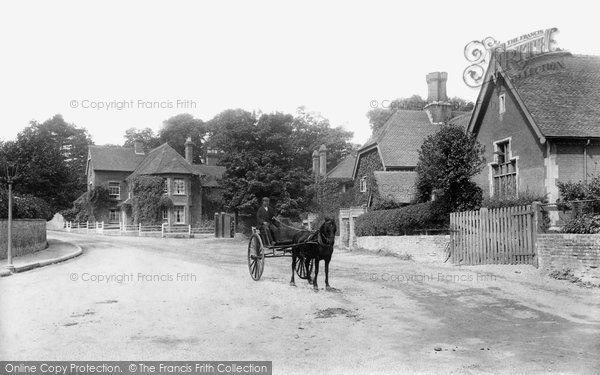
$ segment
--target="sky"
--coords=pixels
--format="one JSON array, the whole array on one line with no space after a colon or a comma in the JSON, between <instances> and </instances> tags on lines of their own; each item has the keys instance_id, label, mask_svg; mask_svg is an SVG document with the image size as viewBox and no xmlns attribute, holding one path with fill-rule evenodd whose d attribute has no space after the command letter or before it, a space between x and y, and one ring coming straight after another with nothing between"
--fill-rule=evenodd
<instances>
[{"instance_id":1,"label":"sky","mask_svg":"<svg viewBox=\"0 0 600 375\"><path fill-rule=\"evenodd\" d=\"M374 106L396 98L427 94L426 73L438 71L448 72L447 95L475 101L478 91L463 83L462 74L468 63L464 56L464 46L470 42L491 36L502 42L533 31L555 27L559 29L556 40L559 47L579 54L600 55L600 44L595 38L597 16L584 1L522 1L504 0L500 2L458 1L304 1L33 1L3 2L0 6L0 109L1 113L0 140L11 140L33 120L43 122L59 112L70 123L87 128L96 144L122 144L125 130L131 127L160 129L163 121L179 113L189 113L205 121L224 110L233 108L294 113L299 105L321 114L333 124L354 132L354 143L364 143L370 134L367 112Z\"/></svg>"}]
</instances>

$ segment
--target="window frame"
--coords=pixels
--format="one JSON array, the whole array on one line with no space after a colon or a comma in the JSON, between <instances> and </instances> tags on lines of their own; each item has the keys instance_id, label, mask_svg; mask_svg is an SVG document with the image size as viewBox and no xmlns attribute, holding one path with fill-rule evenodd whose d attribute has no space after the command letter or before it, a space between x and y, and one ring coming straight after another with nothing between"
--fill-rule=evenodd
<instances>
[{"instance_id":1,"label":"window frame","mask_svg":"<svg viewBox=\"0 0 600 375\"><path fill-rule=\"evenodd\" d=\"M360 180L360 184L359 188L361 193L366 193L367 191L367 176L363 176Z\"/></svg>"},{"instance_id":2,"label":"window frame","mask_svg":"<svg viewBox=\"0 0 600 375\"><path fill-rule=\"evenodd\" d=\"M506 111L506 94L503 93L498 96L499 102L499 114L501 115L505 113Z\"/></svg>"},{"instance_id":3,"label":"window frame","mask_svg":"<svg viewBox=\"0 0 600 375\"><path fill-rule=\"evenodd\" d=\"M501 198L513 195L518 197L519 193L519 175L518 164L519 156L512 156L512 137L509 137L493 142L494 152L493 162L488 164L489 168L490 196ZM506 191L497 189L496 186L508 188ZM502 168L510 170L507 172L502 172Z\"/></svg>"},{"instance_id":4,"label":"window frame","mask_svg":"<svg viewBox=\"0 0 600 375\"><path fill-rule=\"evenodd\" d=\"M108 183L109 197L112 199L120 200L121 198L121 183L117 181L109 181ZM112 183L114 188L114 184L118 185L115 187L118 189L118 193L117 194L113 194L111 191L111 185Z\"/></svg>"},{"instance_id":5,"label":"window frame","mask_svg":"<svg viewBox=\"0 0 600 375\"><path fill-rule=\"evenodd\" d=\"M186 195L186 188L185 179L183 178L174 178L173 181L173 195ZM180 191L178 191L177 181L181 181L182 190Z\"/></svg>"},{"instance_id":6,"label":"window frame","mask_svg":"<svg viewBox=\"0 0 600 375\"><path fill-rule=\"evenodd\" d=\"M117 209L110 209L108 219L109 223L113 223L120 222L120 213L121 211ZM113 218L113 212L115 216Z\"/></svg>"},{"instance_id":7,"label":"window frame","mask_svg":"<svg viewBox=\"0 0 600 375\"><path fill-rule=\"evenodd\" d=\"M186 206L184 205L176 205L173 207L174 217L174 223L177 224L186 224ZM182 208L182 212L181 217L182 221L179 221L178 212L179 212L178 208L180 207Z\"/></svg>"}]
</instances>

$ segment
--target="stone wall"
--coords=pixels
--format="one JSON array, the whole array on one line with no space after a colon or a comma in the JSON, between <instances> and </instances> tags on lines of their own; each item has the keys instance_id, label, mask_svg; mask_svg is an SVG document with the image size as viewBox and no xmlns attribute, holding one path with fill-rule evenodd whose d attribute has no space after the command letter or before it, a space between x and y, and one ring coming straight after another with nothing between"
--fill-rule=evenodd
<instances>
[{"instance_id":1,"label":"stone wall","mask_svg":"<svg viewBox=\"0 0 600 375\"><path fill-rule=\"evenodd\" d=\"M47 248L46 229L46 221L39 219L20 219L18 220L13 220L12 227L12 256L14 257L31 253ZM7 255L7 236L8 224L7 220L0 220L0 259L6 259Z\"/></svg>"},{"instance_id":2,"label":"stone wall","mask_svg":"<svg viewBox=\"0 0 600 375\"><path fill-rule=\"evenodd\" d=\"M427 262L443 262L445 259L444 249L450 240L450 235L418 235L412 236L409 235L405 236L371 236L357 237L357 247L372 251L377 251L381 250L403 255L410 254L413 260Z\"/></svg>"},{"instance_id":3,"label":"stone wall","mask_svg":"<svg viewBox=\"0 0 600 375\"><path fill-rule=\"evenodd\" d=\"M556 270L560 270L564 268L572 270L575 275L579 277L591 277L600 280L600 234L538 234L537 241L537 249L539 260L539 268L549 272Z\"/></svg>"}]
</instances>

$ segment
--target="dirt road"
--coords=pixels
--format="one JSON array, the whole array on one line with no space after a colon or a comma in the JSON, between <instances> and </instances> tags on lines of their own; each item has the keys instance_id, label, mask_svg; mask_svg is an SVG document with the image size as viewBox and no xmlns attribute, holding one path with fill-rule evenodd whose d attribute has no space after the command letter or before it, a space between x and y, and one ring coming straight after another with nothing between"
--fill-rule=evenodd
<instances>
[{"instance_id":1,"label":"dirt road","mask_svg":"<svg viewBox=\"0 0 600 375\"><path fill-rule=\"evenodd\" d=\"M0 279L0 360L273 360L274 374L350 373L600 373L600 291L586 289L561 281L541 277L531 266L492 266L460 267L444 264L427 264L390 257L336 250L331 265L330 283L336 290L314 292L308 284L297 281L297 287L289 287L290 259L267 259L262 281L255 282L249 277L245 255L247 243L235 240L160 239L53 233L52 238L80 244L85 254L67 262ZM320 287L325 284L320 274Z\"/></svg>"}]
</instances>

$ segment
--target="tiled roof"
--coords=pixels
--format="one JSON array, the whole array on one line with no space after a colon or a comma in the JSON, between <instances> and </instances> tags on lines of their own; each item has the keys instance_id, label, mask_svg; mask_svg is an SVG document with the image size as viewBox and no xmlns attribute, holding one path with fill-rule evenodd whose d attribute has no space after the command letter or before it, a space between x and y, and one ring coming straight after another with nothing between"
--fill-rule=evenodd
<instances>
[{"instance_id":1,"label":"tiled roof","mask_svg":"<svg viewBox=\"0 0 600 375\"><path fill-rule=\"evenodd\" d=\"M135 154L133 147L107 146L98 146L93 145L89 146L93 169L107 171L128 171L133 172L136 168L144 159L146 155Z\"/></svg>"},{"instance_id":2,"label":"tiled roof","mask_svg":"<svg viewBox=\"0 0 600 375\"><path fill-rule=\"evenodd\" d=\"M327 179L352 179L353 171L356 160L356 155L350 155L345 158L338 163L331 171L327 173Z\"/></svg>"},{"instance_id":3,"label":"tiled roof","mask_svg":"<svg viewBox=\"0 0 600 375\"><path fill-rule=\"evenodd\" d=\"M410 203L415 195L415 186L416 172L412 171L375 171L374 174L380 196L384 198L390 199L398 203Z\"/></svg>"},{"instance_id":4,"label":"tiled roof","mask_svg":"<svg viewBox=\"0 0 600 375\"><path fill-rule=\"evenodd\" d=\"M176 151L166 143L150 151L144 160L139 165L132 174L131 176L142 175L171 174L197 174L196 170Z\"/></svg>"},{"instance_id":5,"label":"tiled roof","mask_svg":"<svg viewBox=\"0 0 600 375\"><path fill-rule=\"evenodd\" d=\"M439 126L431 123L427 114L425 111L408 110L397 110L384 125L383 127L372 136L362 148L364 149L377 144L379 148L384 166L387 167L399 167L416 166L418 159L418 152L425 138L438 130Z\"/></svg>"},{"instance_id":6,"label":"tiled roof","mask_svg":"<svg viewBox=\"0 0 600 375\"><path fill-rule=\"evenodd\" d=\"M554 65L555 71L549 69L543 74L532 74L522 78L517 77L507 72L518 94L543 135L547 137L600 137L600 57L594 56L573 55L566 53L543 55L536 59L530 67L540 66L559 63L564 66Z\"/></svg>"},{"instance_id":7,"label":"tiled roof","mask_svg":"<svg viewBox=\"0 0 600 375\"><path fill-rule=\"evenodd\" d=\"M473 112L469 112L467 113L461 114L453 118L448 121L449 124L461 126L462 128L467 129L472 113Z\"/></svg>"}]
</instances>

